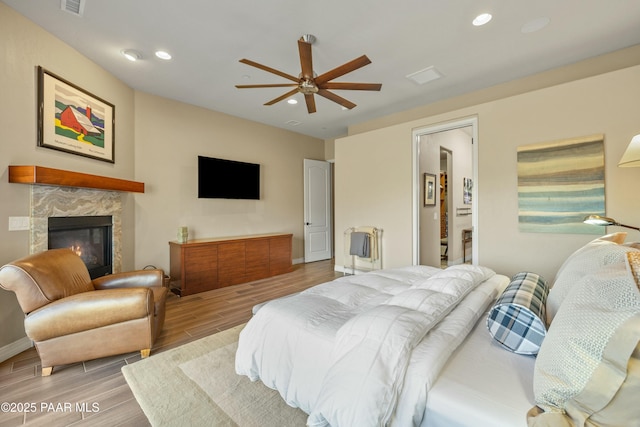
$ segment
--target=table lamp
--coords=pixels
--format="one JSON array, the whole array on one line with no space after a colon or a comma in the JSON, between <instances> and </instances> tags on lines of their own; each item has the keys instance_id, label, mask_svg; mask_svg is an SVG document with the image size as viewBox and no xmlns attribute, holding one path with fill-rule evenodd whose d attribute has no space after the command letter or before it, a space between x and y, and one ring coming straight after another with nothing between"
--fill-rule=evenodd
<instances>
[{"instance_id":1,"label":"table lamp","mask_svg":"<svg viewBox=\"0 0 640 427\"><path fill-rule=\"evenodd\" d=\"M640 134L633 137L622 157L619 162L618 167L640 167ZM621 224L611 218L597 215L587 215L583 222L588 224L604 226L613 225L632 229L640 231L640 228L632 226Z\"/></svg>"},{"instance_id":2,"label":"table lamp","mask_svg":"<svg viewBox=\"0 0 640 427\"><path fill-rule=\"evenodd\" d=\"M620 167L640 167L640 134L633 137L622 157L618 165Z\"/></svg>"},{"instance_id":3,"label":"table lamp","mask_svg":"<svg viewBox=\"0 0 640 427\"><path fill-rule=\"evenodd\" d=\"M640 231L640 228L623 224L622 224L611 218L593 214L585 217L583 221L584 223L593 225L608 226L612 225L613 226L618 226L632 229Z\"/></svg>"}]
</instances>

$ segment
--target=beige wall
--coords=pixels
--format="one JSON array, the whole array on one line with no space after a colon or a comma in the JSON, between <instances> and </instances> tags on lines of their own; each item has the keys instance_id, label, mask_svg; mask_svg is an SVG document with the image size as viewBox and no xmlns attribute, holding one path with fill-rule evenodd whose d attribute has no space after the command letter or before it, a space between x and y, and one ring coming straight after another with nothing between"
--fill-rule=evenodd
<instances>
[{"instance_id":1,"label":"beige wall","mask_svg":"<svg viewBox=\"0 0 640 427\"><path fill-rule=\"evenodd\" d=\"M335 157L335 139L327 139L329 140L325 140L325 151L324 149L325 156L325 160L333 160Z\"/></svg>"},{"instance_id":2,"label":"beige wall","mask_svg":"<svg viewBox=\"0 0 640 427\"><path fill-rule=\"evenodd\" d=\"M29 231L8 231L8 216L29 216L30 204L30 185L8 184L8 165L37 165L127 179L134 179L134 150L133 91L104 70L0 2L0 92L2 100L0 104L0 222L0 265L29 253ZM116 105L115 164L91 159L37 146L36 122L37 80L36 68L39 65ZM4 346L24 337L23 316L12 293L0 289L0 354ZM124 267L133 268L134 250L134 196L127 195L123 201L123 253Z\"/></svg>"},{"instance_id":3,"label":"beige wall","mask_svg":"<svg viewBox=\"0 0 640 427\"><path fill-rule=\"evenodd\" d=\"M535 271L551 279L564 258L594 236L524 233L518 231L516 148L520 145L601 133L605 135L606 189L606 213L624 223L639 224L640 200L635 189L640 179L640 168L618 168L617 163L633 135L639 133L640 65L619 70L456 110L360 133L337 140L335 145L336 191L336 230L342 230L356 223L371 223L384 229L384 264L389 267L411 264L413 231L411 224L412 194L411 153L412 130L431 125L476 116L479 126L478 193L478 262L508 276L522 270ZM343 247L342 235L336 232L336 247ZM335 264L343 265L342 253L337 251ZM632 230L628 239L637 241L640 235ZM361 129L374 128L378 123L362 125ZM409 117L416 112L407 112Z\"/></svg>"},{"instance_id":4,"label":"beige wall","mask_svg":"<svg viewBox=\"0 0 640 427\"><path fill-rule=\"evenodd\" d=\"M175 240L178 226L188 226L190 237L201 238L279 232L293 233L293 259L303 259L303 158L324 159L324 142L317 139L136 91L135 100L136 127L135 132L136 179L147 183L147 191L136 199L136 266L140 268L150 263L169 271L169 258L168 241ZM261 164L261 197L260 201L250 200L197 199L197 155Z\"/></svg>"}]
</instances>

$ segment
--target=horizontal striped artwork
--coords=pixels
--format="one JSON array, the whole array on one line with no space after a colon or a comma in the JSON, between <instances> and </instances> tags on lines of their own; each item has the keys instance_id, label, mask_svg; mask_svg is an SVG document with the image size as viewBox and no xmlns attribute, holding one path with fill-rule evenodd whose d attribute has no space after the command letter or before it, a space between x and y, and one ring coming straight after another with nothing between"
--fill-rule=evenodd
<instances>
[{"instance_id":1,"label":"horizontal striped artwork","mask_svg":"<svg viewBox=\"0 0 640 427\"><path fill-rule=\"evenodd\" d=\"M527 232L602 234L603 228L583 223L584 217L589 214L605 215L604 135L600 134L580 138L521 146L517 151L519 227L520 231Z\"/></svg>"}]
</instances>

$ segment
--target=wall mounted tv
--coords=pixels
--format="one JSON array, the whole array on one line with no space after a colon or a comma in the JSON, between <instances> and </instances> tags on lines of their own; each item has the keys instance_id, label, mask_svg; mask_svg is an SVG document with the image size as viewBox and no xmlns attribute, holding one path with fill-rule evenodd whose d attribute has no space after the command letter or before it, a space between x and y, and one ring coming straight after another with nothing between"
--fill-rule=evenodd
<instances>
[{"instance_id":1,"label":"wall mounted tv","mask_svg":"<svg viewBox=\"0 0 640 427\"><path fill-rule=\"evenodd\" d=\"M202 156L198 156L198 198L246 199L253 200L260 200L260 165L256 164Z\"/></svg>"}]
</instances>

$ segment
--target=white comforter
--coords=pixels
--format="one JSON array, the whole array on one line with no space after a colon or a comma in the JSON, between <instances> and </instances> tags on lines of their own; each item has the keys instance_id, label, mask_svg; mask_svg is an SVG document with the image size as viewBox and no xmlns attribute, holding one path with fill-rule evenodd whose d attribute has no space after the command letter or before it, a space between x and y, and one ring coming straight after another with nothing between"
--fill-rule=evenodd
<instances>
[{"instance_id":1,"label":"white comforter","mask_svg":"<svg viewBox=\"0 0 640 427\"><path fill-rule=\"evenodd\" d=\"M418 425L422 422L427 392L448 357L464 338L484 309L495 296L493 286L477 287L495 274L485 267L461 265L442 270L433 267L419 266L377 271L362 275L348 276L315 287L293 296L272 301L259 308L240 335L236 360L236 371L279 391L286 402L309 413L308 426Z\"/></svg>"}]
</instances>

